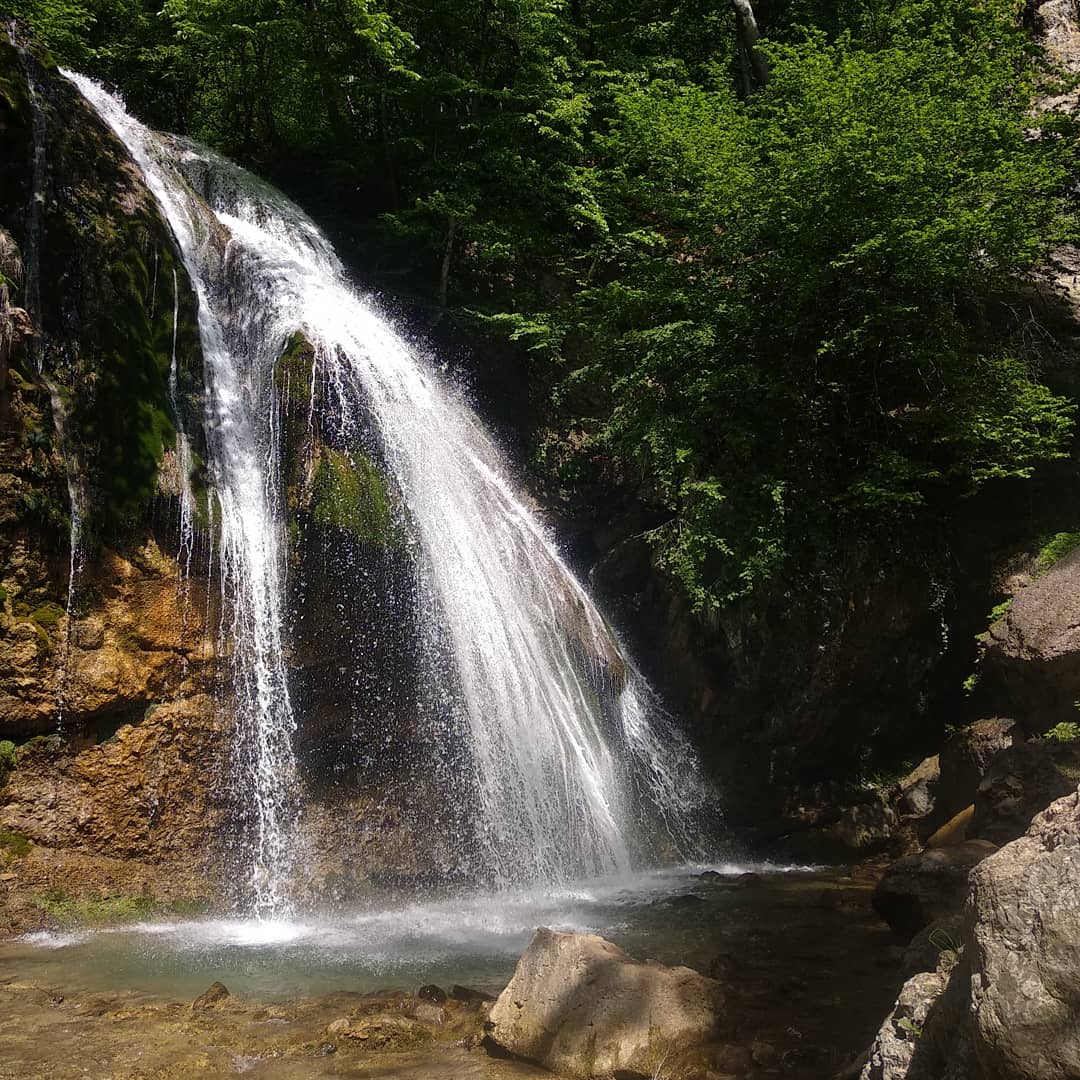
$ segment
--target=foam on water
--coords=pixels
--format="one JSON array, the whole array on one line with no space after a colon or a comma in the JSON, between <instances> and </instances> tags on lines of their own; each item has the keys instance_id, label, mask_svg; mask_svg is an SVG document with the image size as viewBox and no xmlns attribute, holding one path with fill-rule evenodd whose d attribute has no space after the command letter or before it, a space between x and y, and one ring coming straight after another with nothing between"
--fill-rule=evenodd
<instances>
[{"instance_id":1,"label":"foam on water","mask_svg":"<svg viewBox=\"0 0 1080 1080\"><path fill-rule=\"evenodd\" d=\"M272 996L392 987L413 988L426 982L473 982L482 989L499 990L538 926L606 936L630 948L634 955L658 956L668 962L683 962L703 947L702 936L726 932L722 904L739 890L734 880L749 871L768 876L811 873L813 868L762 863L726 862L579 881L553 888L521 887L498 895L482 892L444 894L425 901L377 904L299 920L211 919L192 921L155 921L91 932L30 934L0 949L0 961L12 962L45 978L58 962L74 985L119 987L169 995L199 993L211 980L222 979L233 991ZM700 907L671 909L667 901L690 891L702 898ZM704 871L713 871L718 877L702 879Z\"/></svg>"}]
</instances>

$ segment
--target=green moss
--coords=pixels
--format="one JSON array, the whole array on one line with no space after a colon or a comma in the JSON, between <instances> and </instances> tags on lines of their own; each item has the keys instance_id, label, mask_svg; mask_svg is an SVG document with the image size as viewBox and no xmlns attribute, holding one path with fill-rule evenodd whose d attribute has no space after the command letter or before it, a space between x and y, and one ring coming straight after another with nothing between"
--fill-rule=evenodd
<instances>
[{"instance_id":1,"label":"green moss","mask_svg":"<svg viewBox=\"0 0 1080 1080\"><path fill-rule=\"evenodd\" d=\"M49 602L42 605L31 612L30 618L42 628L47 631L55 630L60 621L65 615L65 611L59 604Z\"/></svg>"},{"instance_id":2,"label":"green moss","mask_svg":"<svg viewBox=\"0 0 1080 1080\"><path fill-rule=\"evenodd\" d=\"M10 775L16 767L17 763L17 755L14 743L8 740L2 740L0 743L0 788L2 788Z\"/></svg>"},{"instance_id":3,"label":"green moss","mask_svg":"<svg viewBox=\"0 0 1080 1080\"><path fill-rule=\"evenodd\" d=\"M60 888L53 888L34 898L37 906L61 924L67 926L93 926L140 921L159 915L172 915L188 918L205 915L209 909L208 901L201 899L179 899L167 902L157 901L149 897L119 894L96 899L79 899Z\"/></svg>"},{"instance_id":4,"label":"green moss","mask_svg":"<svg viewBox=\"0 0 1080 1080\"><path fill-rule=\"evenodd\" d=\"M315 360L315 348L299 330L291 336L274 367L274 381L279 392L291 403L307 405L311 402L311 389L312 373Z\"/></svg>"},{"instance_id":5,"label":"green moss","mask_svg":"<svg viewBox=\"0 0 1080 1080\"><path fill-rule=\"evenodd\" d=\"M63 925L101 925L109 923L138 921L150 917L158 908L151 898L120 895L91 900L77 899L62 889L55 888L49 890L34 899L38 907Z\"/></svg>"},{"instance_id":6,"label":"green moss","mask_svg":"<svg viewBox=\"0 0 1080 1080\"><path fill-rule=\"evenodd\" d=\"M1059 532L1043 542L1037 555L1035 576L1044 574L1063 558L1080 545L1080 532Z\"/></svg>"},{"instance_id":7,"label":"green moss","mask_svg":"<svg viewBox=\"0 0 1080 1080\"><path fill-rule=\"evenodd\" d=\"M993 607L987 617L988 621L988 625L992 625L1004 618L1013 602L1014 597L1009 597Z\"/></svg>"},{"instance_id":8,"label":"green moss","mask_svg":"<svg viewBox=\"0 0 1080 1080\"><path fill-rule=\"evenodd\" d=\"M0 830L0 850L12 857L21 858L29 854L32 847L30 840L24 834L11 830Z\"/></svg>"},{"instance_id":9,"label":"green moss","mask_svg":"<svg viewBox=\"0 0 1080 1080\"><path fill-rule=\"evenodd\" d=\"M26 82L20 58L16 49L7 39L6 33L0 43L0 132L9 127L29 127L31 121L30 104Z\"/></svg>"},{"instance_id":10,"label":"green moss","mask_svg":"<svg viewBox=\"0 0 1080 1080\"><path fill-rule=\"evenodd\" d=\"M400 543L390 498L384 479L375 465L362 451L356 451L351 455L341 451L327 449L322 452L314 477L312 514L314 522L321 527L346 530L362 540L388 549Z\"/></svg>"}]
</instances>

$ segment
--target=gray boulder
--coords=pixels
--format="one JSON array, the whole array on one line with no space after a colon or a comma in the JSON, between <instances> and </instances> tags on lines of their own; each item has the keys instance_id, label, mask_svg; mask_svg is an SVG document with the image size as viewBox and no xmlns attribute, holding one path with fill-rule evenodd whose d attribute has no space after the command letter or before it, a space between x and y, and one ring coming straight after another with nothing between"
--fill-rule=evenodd
<instances>
[{"instance_id":1,"label":"gray boulder","mask_svg":"<svg viewBox=\"0 0 1080 1080\"><path fill-rule=\"evenodd\" d=\"M973 1062L970 1038L966 1021L967 989L970 978L968 970L954 953L941 955L936 971L917 973L904 984L891 1012L882 1025L868 1054L860 1076L861 1080L983 1080Z\"/></svg>"},{"instance_id":2,"label":"gray boulder","mask_svg":"<svg viewBox=\"0 0 1080 1080\"><path fill-rule=\"evenodd\" d=\"M1050 739L1018 743L996 756L980 784L974 800L974 813L968 832L969 836L990 840L1001 846L1024 835L1035 816L1056 800L1075 790L1080 762L1080 742L1061 742Z\"/></svg>"},{"instance_id":3,"label":"gray boulder","mask_svg":"<svg viewBox=\"0 0 1080 1080\"><path fill-rule=\"evenodd\" d=\"M556 1073L578 1078L609 1077L617 1073L664 1074L686 1060L689 1052L713 1040L725 1001L721 984L685 967L670 968L653 961L639 962L599 936L557 932L542 927L520 959L510 983L492 1006L486 1032L492 1043L512 1055L534 1061Z\"/></svg>"},{"instance_id":4,"label":"gray boulder","mask_svg":"<svg viewBox=\"0 0 1080 1080\"><path fill-rule=\"evenodd\" d=\"M829 827L829 832L853 851L868 853L885 848L889 843L899 823L899 819L892 807L886 804L878 797L868 802L843 808L837 821Z\"/></svg>"},{"instance_id":5,"label":"gray boulder","mask_svg":"<svg viewBox=\"0 0 1080 1080\"><path fill-rule=\"evenodd\" d=\"M996 845L984 840L970 840L957 845L931 849L901 858L890 865L874 890L872 901L875 911L900 936L907 940L932 921L962 912L967 891L968 875L972 867L997 850Z\"/></svg>"},{"instance_id":6,"label":"gray boulder","mask_svg":"<svg viewBox=\"0 0 1080 1080\"><path fill-rule=\"evenodd\" d=\"M973 803L978 786L996 755L1014 744L1019 734L1014 720L999 717L981 719L949 735L939 753L939 776L936 786L933 825L939 826Z\"/></svg>"},{"instance_id":7,"label":"gray boulder","mask_svg":"<svg viewBox=\"0 0 1080 1080\"><path fill-rule=\"evenodd\" d=\"M913 1060L932 1008L945 990L948 977L935 971L918 973L908 980L902 988L892 1011L879 1030L860 1075L860 1080L907 1080L910 1074Z\"/></svg>"},{"instance_id":8,"label":"gray boulder","mask_svg":"<svg viewBox=\"0 0 1080 1080\"><path fill-rule=\"evenodd\" d=\"M1031 731L1042 732L1060 722L1075 719L1074 703L1080 696L1080 547L1017 592L1005 616L990 627L983 639L985 650L981 664L981 690L1005 696L1015 714Z\"/></svg>"},{"instance_id":9,"label":"gray boulder","mask_svg":"<svg viewBox=\"0 0 1080 1080\"><path fill-rule=\"evenodd\" d=\"M963 918L960 914L937 919L919 931L903 951L902 968L905 979L922 972L932 972L936 970L943 954L957 954L962 950L963 934Z\"/></svg>"},{"instance_id":10,"label":"gray boulder","mask_svg":"<svg viewBox=\"0 0 1080 1080\"><path fill-rule=\"evenodd\" d=\"M975 1050L987 1080L1076 1080L1080 1075L1080 794L1074 793L1054 803L1034 821L1028 833L976 867L972 874L968 917L974 928L969 951L972 967L971 1008L974 1019Z\"/></svg>"},{"instance_id":11,"label":"gray boulder","mask_svg":"<svg viewBox=\"0 0 1080 1080\"><path fill-rule=\"evenodd\" d=\"M937 790L941 777L939 754L925 759L909 774L899 782L896 797L896 808L902 817L920 819L928 816L935 808Z\"/></svg>"}]
</instances>

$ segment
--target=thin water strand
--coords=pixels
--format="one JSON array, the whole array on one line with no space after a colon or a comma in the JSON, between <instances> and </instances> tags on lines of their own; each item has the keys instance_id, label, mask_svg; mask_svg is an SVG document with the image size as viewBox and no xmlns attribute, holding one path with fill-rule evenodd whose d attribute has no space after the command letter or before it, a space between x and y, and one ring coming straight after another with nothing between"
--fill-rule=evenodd
<instances>
[{"instance_id":1,"label":"thin water strand","mask_svg":"<svg viewBox=\"0 0 1080 1080\"><path fill-rule=\"evenodd\" d=\"M206 387L206 426L211 484L216 495L219 576L229 612L225 629L232 649L233 695L238 738L238 781L250 806L253 826L246 905L258 917L283 917L292 909L288 884L294 853L291 830L296 804L296 767L292 744L295 725L283 655L283 549L280 518L275 515L275 487L280 477L267 446L265 418L269 413L265 365L258 335L253 335L245 315L216 284L223 266L244 253L230 251L229 241L170 163L177 151L131 117L121 101L90 79L65 72L133 155L171 228L196 294Z\"/></svg>"}]
</instances>

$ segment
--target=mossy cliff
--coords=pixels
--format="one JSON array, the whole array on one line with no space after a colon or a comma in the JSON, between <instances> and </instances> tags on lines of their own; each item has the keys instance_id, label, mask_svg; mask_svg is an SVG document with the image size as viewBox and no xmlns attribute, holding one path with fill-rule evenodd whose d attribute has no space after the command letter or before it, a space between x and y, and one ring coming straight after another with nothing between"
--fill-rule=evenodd
<instances>
[{"instance_id":1,"label":"mossy cliff","mask_svg":"<svg viewBox=\"0 0 1080 1080\"><path fill-rule=\"evenodd\" d=\"M90 530L109 541L143 520L157 489L157 473L165 450L174 445L177 419L168 388L175 343L180 405L187 431L198 431L201 362L193 292L169 232L137 170L124 149L68 81L57 73L46 53L0 41L0 154L13 165L0 177L0 220L23 253L22 304L32 321L33 333L21 365L23 376L40 381L38 371L53 384L70 424L69 466L83 471ZM39 215L26 212L33 198L39 203ZM35 139L41 158L35 170Z\"/></svg>"},{"instance_id":2,"label":"mossy cliff","mask_svg":"<svg viewBox=\"0 0 1080 1080\"><path fill-rule=\"evenodd\" d=\"M175 443L179 419L168 384L175 346L179 407L197 461L201 459L201 367L194 296L169 231L128 153L42 51L14 24L16 47L9 43L6 20L0 40L0 476L0 850L7 881L0 894L0 926L34 925L50 913L33 899L57 888L82 899L130 894L163 903L206 893L207 825L225 813L226 714L217 699L216 590L203 576L182 580L177 558ZM73 489L83 519L75 560L71 560Z\"/></svg>"}]
</instances>

